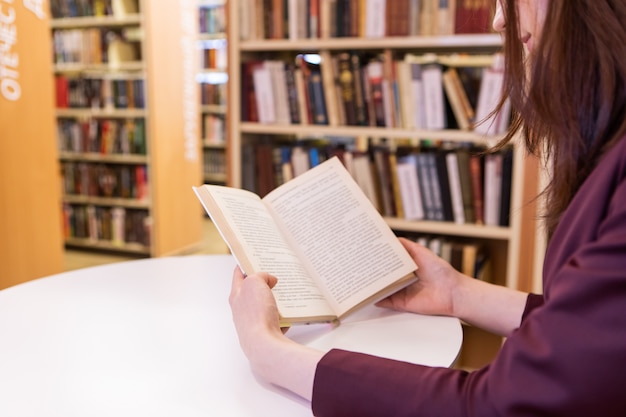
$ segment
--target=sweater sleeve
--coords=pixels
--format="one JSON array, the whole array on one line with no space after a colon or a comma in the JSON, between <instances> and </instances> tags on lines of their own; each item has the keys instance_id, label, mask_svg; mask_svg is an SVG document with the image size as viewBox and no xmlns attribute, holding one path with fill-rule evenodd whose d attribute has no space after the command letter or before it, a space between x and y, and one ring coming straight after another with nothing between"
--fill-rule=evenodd
<instances>
[{"instance_id":1,"label":"sweater sleeve","mask_svg":"<svg viewBox=\"0 0 626 417\"><path fill-rule=\"evenodd\" d=\"M443 389L447 386L462 386L470 376L467 372L443 369L436 369L335 349L326 354L318 365L315 380L313 410L315 416L337 416L364 415L380 416L389 415L390 410L394 410L393 415L422 415L414 403L401 401L400 398L416 398L416 393L425 391L419 388L424 379L436 378ZM523 315L523 321L530 312L544 304L543 295L529 294ZM437 401L437 391L441 397L440 401L445 401L445 396L441 396L446 390L436 390L429 401ZM462 410L458 409L454 412L448 409L449 415L461 415ZM337 390L337 381L341 381L341 389ZM390 397L389 392L395 393Z\"/></svg>"},{"instance_id":2,"label":"sweater sleeve","mask_svg":"<svg viewBox=\"0 0 626 417\"><path fill-rule=\"evenodd\" d=\"M327 353L318 364L315 376L312 405L313 414L318 417L381 416L425 416L430 414L423 413L425 398L431 404L448 404L441 408L441 416L449 416L462 415L462 401L449 402L446 398L460 393L451 394L451 387L461 388L466 382L468 373L444 368L431 368L388 359L335 349Z\"/></svg>"},{"instance_id":3,"label":"sweater sleeve","mask_svg":"<svg viewBox=\"0 0 626 417\"><path fill-rule=\"evenodd\" d=\"M522 323L526 319L530 312L543 305L544 299L542 295L530 293L528 296L526 304L522 316Z\"/></svg>"},{"instance_id":4,"label":"sweater sleeve","mask_svg":"<svg viewBox=\"0 0 626 417\"><path fill-rule=\"evenodd\" d=\"M314 414L319 417L416 416L518 417L542 415L572 417L603 416L626 416L626 397L622 394L626 382L626 197L626 180L613 189L611 202L605 210L596 210L603 218L589 225L588 205L607 198L580 200L579 220L565 223L571 229L571 236L555 236L557 248L546 256L549 284L544 301L532 295L527 301L525 318L520 327L507 338L497 357L490 365L470 373L457 369L433 368L338 350L329 351L318 364L314 382L312 404ZM571 240L582 234L581 227L588 227L589 238L574 244Z\"/></svg>"}]
</instances>

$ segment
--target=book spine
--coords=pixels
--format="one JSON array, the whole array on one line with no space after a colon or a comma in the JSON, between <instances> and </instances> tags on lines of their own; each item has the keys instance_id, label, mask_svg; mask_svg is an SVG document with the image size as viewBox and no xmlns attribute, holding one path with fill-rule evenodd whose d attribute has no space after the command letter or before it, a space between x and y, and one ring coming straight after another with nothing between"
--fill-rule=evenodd
<instances>
[{"instance_id":1,"label":"book spine","mask_svg":"<svg viewBox=\"0 0 626 417\"><path fill-rule=\"evenodd\" d=\"M358 53L352 53L350 57L351 68L353 75L355 96L354 94L355 104L356 124L360 126L368 126L367 107L365 101L364 86L362 69L361 58Z\"/></svg>"},{"instance_id":2,"label":"book spine","mask_svg":"<svg viewBox=\"0 0 626 417\"><path fill-rule=\"evenodd\" d=\"M511 193L511 187L513 164L513 151L509 149L503 151L502 166L502 188L500 200L500 212L499 225L503 227L508 227L510 223Z\"/></svg>"},{"instance_id":3,"label":"book spine","mask_svg":"<svg viewBox=\"0 0 626 417\"><path fill-rule=\"evenodd\" d=\"M474 207L474 198L472 186L472 175L469 164L470 164L470 157L469 152L465 149L460 149L456 151L457 161L457 168L459 175L463 208L465 221L468 223L475 223L476 219Z\"/></svg>"},{"instance_id":4,"label":"book spine","mask_svg":"<svg viewBox=\"0 0 626 417\"><path fill-rule=\"evenodd\" d=\"M454 216L452 204L450 184L446 160L446 155L450 152L447 150L437 149L435 152L435 159L438 182L439 186L438 186L441 197L441 203L443 214L443 221L454 221Z\"/></svg>"},{"instance_id":5,"label":"book spine","mask_svg":"<svg viewBox=\"0 0 626 417\"><path fill-rule=\"evenodd\" d=\"M385 103L385 88L383 78L383 64L379 61L373 61L368 63L366 67L367 71L369 91L369 95L371 103L374 120L374 125L382 127L386 126L386 121L389 117L389 113L386 109ZM388 95L386 99L389 100Z\"/></svg>"},{"instance_id":6,"label":"book spine","mask_svg":"<svg viewBox=\"0 0 626 417\"><path fill-rule=\"evenodd\" d=\"M500 204L502 181L502 154L497 153L495 154L490 154L485 157L484 180L484 199L485 209L484 220L486 225L495 226L499 226L500 216Z\"/></svg>"},{"instance_id":7,"label":"book spine","mask_svg":"<svg viewBox=\"0 0 626 417\"><path fill-rule=\"evenodd\" d=\"M482 157L478 155L471 155L469 161L470 175L472 187L473 204L476 224L484 224L484 210L483 187L483 172Z\"/></svg>"},{"instance_id":8,"label":"book spine","mask_svg":"<svg viewBox=\"0 0 626 417\"><path fill-rule=\"evenodd\" d=\"M461 186L461 181L458 166L458 162L457 153L451 152L446 155L446 163L448 174L452 207L454 222L458 224L462 224L466 223Z\"/></svg>"},{"instance_id":9,"label":"book spine","mask_svg":"<svg viewBox=\"0 0 626 417\"><path fill-rule=\"evenodd\" d=\"M288 64L285 69L285 81L286 85L288 102L290 123L297 124L303 123L302 122L299 102L298 99L298 89L296 85L295 71L296 71L294 64Z\"/></svg>"},{"instance_id":10,"label":"book spine","mask_svg":"<svg viewBox=\"0 0 626 417\"><path fill-rule=\"evenodd\" d=\"M357 123L355 99L355 86L353 73L351 69L349 53L341 53L338 60L339 71L338 80L341 91L341 101L344 109L346 125L356 125Z\"/></svg>"},{"instance_id":11,"label":"book spine","mask_svg":"<svg viewBox=\"0 0 626 417\"><path fill-rule=\"evenodd\" d=\"M390 152L388 156L388 160L391 185L392 187L392 192L395 212L394 213L395 217L404 218L405 216L399 181L397 170L397 158L396 153Z\"/></svg>"},{"instance_id":12,"label":"book spine","mask_svg":"<svg viewBox=\"0 0 626 417\"><path fill-rule=\"evenodd\" d=\"M425 213L426 220L438 220L434 194L430 177L430 170L428 164L427 155L424 153L420 153L416 155L419 171L419 178L421 194L423 197Z\"/></svg>"},{"instance_id":13,"label":"book spine","mask_svg":"<svg viewBox=\"0 0 626 417\"><path fill-rule=\"evenodd\" d=\"M379 180L383 206L383 214L386 216L392 217L396 215L395 201L393 193L393 187L390 169L389 158L389 154L388 150L381 148L376 148L374 151L374 159Z\"/></svg>"},{"instance_id":14,"label":"book spine","mask_svg":"<svg viewBox=\"0 0 626 417\"><path fill-rule=\"evenodd\" d=\"M391 0L366 0L365 23L365 37L372 38L379 38L384 37L387 31L386 24L386 2Z\"/></svg>"},{"instance_id":15,"label":"book spine","mask_svg":"<svg viewBox=\"0 0 626 417\"><path fill-rule=\"evenodd\" d=\"M469 116L466 103L468 102L467 98L463 96L463 92L459 88L458 75L453 67L444 72L442 77L444 90L451 106L453 113L460 130L470 130L471 126L470 115Z\"/></svg>"},{"instance_id":16,"label":"book spine","mask_svg":"<svg viewBox=\"0 0 626 417\"><path fill-rule=\"evenodd\" d=\"M432 130L438 130L446 128L445 108L442 84L442 70L440 65L436 64L428 64L422 66L422 75L424 90L424 96L426 123L426 128Z\"/></svg>"},{"instance_id":17,"label":"book spine","mask_svg":"<svg viewBox=\"0 0 626 417\"><path fill-rule=\"evenodd\" d=\"M335 77L333 73L333 65L331 55L328 51L324 50L325 51L320 51L321 61L320 67L325 100L328 116L328 125L335 126L339 125L338 100L336 96L335 81L334 83Z\"/></svg>"},{"instance_id":18,"label":"book spine","mask_svg":"<svg viewBox=\"0 0 626 417\"><path fill-rule=\"evenodd\" d=\"M404 209L404 218L408 220L420 220L424 219L424 211L421 194L419 186L418 171L417 161L414 155L409 155L398 159L397 170L398 181L400 186L400 192Z\"/></svg>"},{"instance_id":19,"label":"book spine","mask_svg":"<svg viewBox=\"0 0 626 417\"><path fill-rule=\"evenodd\" d=\"M256 106L260 123L273 123L277 122L275 101L272 83L272 78L270 70L267 66L267 62L262 65L254 68L252 74L253 75Z\"/></svg>"},{"instance_id":20,"label":"book spine","mask_svg":"<svg viewBox=\"0 0 626 417\"><path fill-rule=\"evenodd\" d=\"M319 69L311 69L308 88L312 111L313 113L313 124L324 125L328 124L327 108L325 99L321 73Z\"/></svg>"}]
</instances>

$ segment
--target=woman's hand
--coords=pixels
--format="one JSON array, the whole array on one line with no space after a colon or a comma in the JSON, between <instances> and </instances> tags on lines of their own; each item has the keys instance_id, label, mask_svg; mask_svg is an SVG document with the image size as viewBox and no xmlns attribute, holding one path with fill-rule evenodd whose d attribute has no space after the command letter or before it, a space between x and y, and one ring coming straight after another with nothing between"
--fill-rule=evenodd
<instances>
[{"instance_id":1,"label":"woman's hand","mask_svg":"<svg viewBox=\"0 0 626 417\"><path fill-rule=\"evenodd\" d=\"M279 323L279 315L274 296L271 290L277 283L277 278L266 273L256 273L246 277L237 266L233 274L232 286L229 298L233 319L242 349L249 360L252 367L257 373L270 382L288 389L309 400L311 399L314 376L318 361L323 357L323 352L300 345L285 337Z\"/></svg>"},{"instance_id":2,"label":"woman's hand","mask_svg":"<svg viewBox=\"0 0 626 417\"><path fill-rule=\"evenodd\" d=\"M400 238L401 242L419 267L417 271L418 281L406 288L380 301L377 306L422 314L454 316L491 332L506 336L519 326L527 297L527 293L488 283L460 273L445 261L423 246L411 241Z\"/></svg>"},{"instance_id":3,"label":"woman's hand","mask_svg":"<svg viewBox=\"0 0 626 417\"><path fill-rule=\"evenodd\" d=\"M419 244L400 237L401 242L418 266L417 275L419 280L415 283L377 303L378 306L403 311L434 315L454 315L454 292L464 277L449 264L425 247Z\"/></svg>"},{"instance_id":4,"label":"woman's hand","mask_svg":"<svg viewBox=\"0 0 626 417\"><path fill-rule=\"evenodd\" d=\"M261 273L253 274L247 277L243 274L239 267L235 267L229 301L236 330L239 337L240 344L244 352L252 361L255 357L256 349L260 342L269 337L279 337L283 335L279 325L279 315L275 300L271 290L277 283L277 278L267 273Z\"/></svg>"}]
</instances>

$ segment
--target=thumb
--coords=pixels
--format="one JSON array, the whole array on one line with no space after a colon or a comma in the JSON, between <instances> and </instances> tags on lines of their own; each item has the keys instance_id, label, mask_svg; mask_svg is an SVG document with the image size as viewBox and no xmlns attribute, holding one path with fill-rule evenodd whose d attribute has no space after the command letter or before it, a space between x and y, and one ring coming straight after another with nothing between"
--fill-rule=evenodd
<instances>
[{"instance_id":1,"label":"thumb","mask_svg":"<svg viewBox=\"0 0 626 417\"><path fill-rule=\"evenodd\" d=\"M278 279L274 276L268 273L259 273L258 276L268 285L270 289L275 287L278 281Z\"/></svg>"}]
</instances>

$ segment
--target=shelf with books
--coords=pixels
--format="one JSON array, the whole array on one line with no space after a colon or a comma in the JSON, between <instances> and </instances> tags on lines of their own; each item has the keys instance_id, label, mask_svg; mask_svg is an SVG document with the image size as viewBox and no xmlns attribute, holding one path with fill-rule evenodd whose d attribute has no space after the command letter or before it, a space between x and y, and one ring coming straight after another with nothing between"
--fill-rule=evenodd
<instances>
[{"instance_id":1,"label":"shelf with books","mask_svg":"<svg viewBox=\"0 0 626 417\"><path fill-rule=\"evenodd\" d=\"M241 119L235 122L237 131L245 135L289 135L363 136L396 139L433 139L494 145L504 130L508 119L504 111L482 124L473 125L476 114L487 117L493 105L492 91L502 85L502 74L495 69L501 60L480 49L474 54L449 54L437 55L428 50L413 49L409 50L330 51L322 49L315 54L301 54L297 51L274 51L269 47L260 57L247 53L240 56L240 70L231 69L232 82L237 82L237 89L231 89L231 96L240 104L230 110L241 114ZM246 140L239 135L233 135L231 144L237 148L237 141ZM231 172L237 184L237 172Z\"/></svg>"},{"instance_id":2,"label":"shelf with books","mask_svg":"<svg viewBox=\"0 0 626 417\"><path fill-rule=\"evenodd\" d=\"M84 205L90 204L99 206L122 207L126 208L147 209L149 208L151 203L149 199L136 200L134 199L110 198L76 195L66 195L64 198L64 202L71 204Z\"/></svg>"},{"instance_id":3,"label":"shelf with books","mask_svg":"<svg viewBox=\"0 0 626 417\"><path fill-rule=\"evenodd\" d=\"M224 143L219 143L205 142L204 145L207 148L219 150L225 150L226 148L226 144Z\"/></svg>"},{"instance_id":4,"label":"shelf with books","mask_svg":"<svg viewBox=\"0 0 626 417\"><path fill-rule=\"evenodd\" d=\"M140 72L144 70L144 63L140 61L126 61L124 62L94 63L83 63L79 62L61 63L55 64L53 69L55 74L66 74L70 75L75 74L96 75L107 74L117 74L126 75Z\"/></svg>"},{"instance_id":5,"label":"shelf with books","mask_svg":"<svg viewBox=\"0 0 626 417\"><path fill-rule=\"evenodd\" d=\"M148 164L148 158L146 155L116 154L107 154L91 152L76 152L60 151L59 157L61 161L74 161L95 162L125 164Z\"/></svg>"},{"instance_id":6,"label":"shelf with books","mask_svg":"<svg viewBox=\"0 0 626 417\"><path fill-rule=\"evenodd\" d=\"M113 15L91 16L55 18L52 20L50 25L52 29L65 29L82 28L105 27L111 27L136 26L140 25L142 18L140 14L133 14L117 16Z\"/></svg>"},{"instance_id":7,"label":"shelf with books","mask_svg":"<svg viewBox=\"0 0 626 417\"><path fill-rule=\"evenodd\" d=\"M205 105L202 105L201 110L202 112L209 113L224 115L226 114L227 109L226 105L220 104L209 104Z\"/></svg>"},{"instance_id":8,"label":"shelf with books","mask_svg":"<svg viewBox=\"0 0 626 417\"><path fill-rule=\"evenodd\" d=\"M300 125L284 124L266 124L250 122L240 122L240 132L245 134L272 135L287 135L295 133L304 136L321 136L356 137L361 136L378 138L401 139L409 138L420 139L427 139L431 138L444 139L447 141L468 142L487 145L487 146L495 144L499 137L487 137L481 134L470 132L449 129L435 132L427 130L406 129L402 128L345 126Z\"/></svg>"},{"instance_id":9,"label":"shelf with books","mask_svg":"<svg viewBox=\"0 0 626 417\"><path fill-rule=\"evenodd\" d=\"M77 109L79 108L64 109L58 108L55 115L59 118L73 118L77 119L94 118L144 118L147 114L147 109Z\"/></svg>"},{"instance_id":10,"label":"shelf with books","mask_svg":"<svg viewBox=\"0 0 626 417\"><path fill-rule=\"evenodd\" d=\"M496 283L515 289L519 287L524 253L520 240L523 223L521 213L528 209L525 183L535 181L534 172L528 170L524 150L517 143L489 157L483 151L499 142L508 124L507 106L499 114L489 115L500 95L503 79L500 35L489 32L488 2L456 1L457 11L446 30L424 29L428 22L420 19L424 32L415 28L407 35L389 31L393 24L374 34L360 24L386 22L388 10L359 19L353 33L342 33L349 25L331 23L338 13L315 9L318 19L311 18L313 10L304 11L304 24L294 24L294 15L302 18L296 1L265 14L256 13L260 3L255 0L229 0L229 94L228 109L229 185L252 189L262 195L327 155L340 155L346 166L364 190L373 187L372 201L377 200L387 223L399 234L428 234L480 243L491 260L491 273ZM420 174L420 178L443 176L437 188L441 198L445 198L445 218L407 215L405 207L416 193L402 192L397 165L408 154L435 154L438 174ZM466 188L469 177L480 179L483 207L479 209L483 219L460 220L467 192L458 193L460 187ZM480 157L480 176L452 173L453 161L460 159L457 150ZM359 154L361 165L373 171L373 186L365 185L353 171L352 161ZM464 7L481 6L480 30L467 27ZM334 7L344 2L309 2L324 8ZM431 16L432 11L419 10L412 18ZM377 148L385 148L387 163L381 162ZM335 147L329 150L327 143L310 152L320 142L333 142ZM397 166L383 177L384 165ZM387 0L386 5L395 6L402 2ZM379 2L352 2L356 4L386 4ZM309 32L304 35L297 30L303 27ZM310 28L311 22L319 22L317 28ZM484 360L469 358L472 364ZM403 211L388 210L395 205Z\"/></svg>"},{"instance_id":11,"label":"shelf with books","mask_svg":"<svg viewBox=\"0 0 626 417\"><path fill-rule=\"evenodd\" d=\"M205 183L210 183L219 184L217 183L225 184L227 179L225 174L220 169L220 172L213 173L205 171L204 177ZM212 163L213 166L217 165L216 163Z\"/></svg>"},{"instance_id":12,"label":"shelf with books","mask_svg":"<svg viewBox=\"0 0 626 417\"><path fill-rule=\"evenodd\" d=\"M511 190L519 186L517 182L522 178L523 162L520 152L513 152L508 148L492 155L482 155L485 148L465 142L443 141L390 140L386 138L364 138L342 136L327 137L279 137L270 136L247 142L243 147L246 163L243 171L242 186L262 195L291 178L333 156L338 156L355 179L394 230L405 232L419 232L504 241L514 239L514 222L510 221L511 202L518 204L517 196L511 197ZM506 276L515 277L514 269ZM513 287L516 282L508 282Z\"/></svg>"},{"instance_id":13,"label":"shelf with books","mask_svg":"<svg viewBox=\"0 0 626 417\"><path fill-rule=\"evenodd\" d=\"M200 98L201 134L203 150L203 178L205 183L225 184L227 180L226 167L226 102L228 75L227 71L226 10L226 0L199 0L198 5L199 31L198 44L200 52L200 66L197 77L200 88Z\"/></svg>"},{"instance_id":14,"label":"shelf with books","mask_svg":"<svg viewBox=\"0 0 626 417\"><path fill-rule=\"evenodd\" d=\"M125 73L142 71L144 68L144 63L140 61L132 61L130 62L122 62L114 64L106 63L108 64L94 64L72 63L66 63L56 64L53 69L55 73L60 74L68 73L69 74L75 73L92 74L109 74L117 72Z\"/></svg>"},{"instance_id":15,"label":"shelf with books","mask_svg":"<svg viewBox=\"0 0 626 417\"><path fill-rule=\"evenodd\" d=\"M202 181L200 174L201 160L198 120L188 116L190 108L196 109L198 99L195 84L196 57L193 52L198 31L185 20L196 11L192 4L171 0L157 3L141 0L120 0L85 2L57 0L51 2L54 72L55 76L57 133L63 188L64 237L66 245L152 256L159 256L187 251L201 241L201 214L189 216L198 207L188 189Z\"/></svg>"},{"instance_id":16,"label":"shelf with books","mask_svg":"<svg viewBox=\"0 0 626 417\"><path fill-rule=\"evenodd\" d=\"M425 221L408 220L395 217L386 217L385 220L393 230L405 232L414 232L436 234L450 236L467 237L471 237L479 239L489 239L507 241L512 238L512 232L509 227L501 226L491 226L475 224L465 224L461 225L449 222Z\"/></svg>"},{"instance_id":17,"label":"shelf with books","mask_svg":"<svg viewBox=\"0 0 626 417\"><path fill-rule=\"evenodd\" d=\"M474 50L478 48L493 49L502 45L502 40L499 34L472 34L470 35L458 35L415 37L399 37L361 38L355 37L303 39L298 40L282 39L270 39L244 40L240 41L240 51L245 52L282 51L317 51L322 49L335 50L346 50L357 49L361 50L374 49L428 49L432 51L441 51L446 50L457 51Z\"/></svg>"},{"instance_id":18,"label":"shelf with books","mask_svg":"<svg viewBox=\"0 0 626 417\"><path fill-rule=\"evenodd\" d=\"M109 243L106 241L101 240L97 241L87 238L81 238L71 237L66 239L66 244L69 246L102 251L113 252L121 251L125 253L146 256L150 256L150 249L141 243L132 243L127 242L123 243Z\"/></svg>"}]
</instances>

